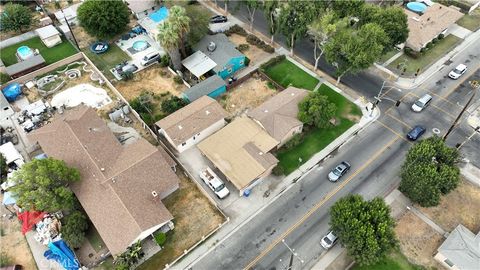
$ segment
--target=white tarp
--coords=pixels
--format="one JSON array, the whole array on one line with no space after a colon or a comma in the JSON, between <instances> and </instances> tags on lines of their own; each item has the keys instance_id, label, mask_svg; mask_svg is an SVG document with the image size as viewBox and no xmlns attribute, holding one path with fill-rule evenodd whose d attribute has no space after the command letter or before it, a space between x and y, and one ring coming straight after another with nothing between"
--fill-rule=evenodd
<instances>
[{"instance_id":1,"label":"white tarp","mask_svg":"<svg viewBox=\"0 0 480 270\"><path fill-rule=\"evenodd\" d=\"M23 158L22 156L14 146L12 142L9 142L2 145L0 145L0 152L6 159L6 163L9 164L13 162L14 162L18 165L18 162L15 162L15 161L19 160L22 165L24 162Z\"/></svg>"},{"instance_id":2,"label":"white tarp","mask_svg":"<svg viewBox=\"0 0 480 270\"><path fill-rule=\"evenodd\" d=\"M51 101L51 105L58 108L64 105L67 107L74 107L79 105L83 103L90 107L96 108L100 108L112 102L111 98L110 98L105 90L101 88L95 87L89 84L79 84L55 95Z\"/></svg>"}]
</instances>

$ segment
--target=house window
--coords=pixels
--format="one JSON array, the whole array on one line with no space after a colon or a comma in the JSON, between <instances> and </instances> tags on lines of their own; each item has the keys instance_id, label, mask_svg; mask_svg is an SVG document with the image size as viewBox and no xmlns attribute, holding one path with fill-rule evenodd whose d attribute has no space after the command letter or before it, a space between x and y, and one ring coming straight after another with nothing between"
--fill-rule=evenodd
<instances>
[{"instance_id":1,"label":"house window","mask_svg":"<svg viewBox=\"0 0 480 270\"><path fill-rule=\"evenodd\" d=\"M444 261L448 266L453 267L454 265L455 264L448 259L445 259Z\"/></svg>"},{"instance_id":2,"label":"house window","mask_svg":"<svg viewBox=\"0 0 480 270\"><path fill-rule=\"evenodd\" d=\"M184 142L183 141L182 146L185 146L186 144L186 142Z\"/></svg>"},{"instance_id":3,"label":"house window","mask_svg":"<svg viewBox=\"0 0 480 270\"><path fill-rule=\"evenodd\" d=\"M228 74L229 73L232 73L233 71L231 67L227 69Z\"/></svg>"}]
</instances>

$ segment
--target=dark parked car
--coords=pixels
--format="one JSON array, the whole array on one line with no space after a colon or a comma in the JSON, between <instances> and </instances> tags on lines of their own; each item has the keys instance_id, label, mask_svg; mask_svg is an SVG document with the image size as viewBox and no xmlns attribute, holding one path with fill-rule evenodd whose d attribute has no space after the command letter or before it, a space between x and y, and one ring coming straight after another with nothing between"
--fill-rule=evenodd
<instances>
[{"instance_id":1,"label":"dark parked car","mask_svg":"<svg viewBox=\"0 0 480 270\"><path fill-rule=\"evenodd\" d=\"M328 179L333 182L335 182L339 180L350 168L351 166L348 162L344 161L343 161L335 167L328 175Z\"/></svg>"},{"instance_id":2,"label":"dark parked car","mask_svg":"<svg viewBox=\"0 0 480 270\"><path fill-rule=\"evenodd\" d=\"M424 134L426 130L426 128L422 126L418 125L417 125L407 134L407 138L410 140L414 141L416 140Z\"/></svg>"},{"instance_id":3,"label":"dark parked car","mask_svg":"<svg viewBox=\"0 0 480 270\"><path fill-rule=\"evenodd\" d=\"M222 15L216 15L210 18L210 23L214 24L215 23L223 23L228 21L227 17Z\"/></svg>"}]
</instances>

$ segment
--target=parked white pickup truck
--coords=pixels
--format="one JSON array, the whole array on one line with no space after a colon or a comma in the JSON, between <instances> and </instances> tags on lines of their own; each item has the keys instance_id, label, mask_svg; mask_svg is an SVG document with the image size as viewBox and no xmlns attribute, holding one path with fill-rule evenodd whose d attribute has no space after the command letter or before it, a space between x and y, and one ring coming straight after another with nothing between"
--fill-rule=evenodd
<instances>
[{"instance_id":1,"label":"parked white pickup truck","mask_svg":"<svg viewBox=\"0 0 480 270\"><path fill-rule=\"evenodd\" d=\"M219 199L222 199L229 195L229 191L225 186L224 184L216 174L208 167L207 168L201 171L200 174L201 179L202 179L216 195Z\"/></svg>"}]
</instances>

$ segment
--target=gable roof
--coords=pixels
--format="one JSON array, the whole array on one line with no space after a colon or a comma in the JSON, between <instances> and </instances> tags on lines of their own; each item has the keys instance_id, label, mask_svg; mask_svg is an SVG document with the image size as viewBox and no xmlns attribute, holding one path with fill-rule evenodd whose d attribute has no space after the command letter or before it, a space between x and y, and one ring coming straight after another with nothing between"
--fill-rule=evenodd
<instances>
[{"instance_id":1,"label":"gable roof","mask_svg":"<svg viewBox=\"0 0 480 270\"><path fill-rule=\"evenodd\" d=\"M418 51L434 38L463 16L461 12L452 7L448 7L438 3L434 3L432 6L428 6L425 12L421 15L404 8L404 11L408 18L407 20L408 24L409 34L406 42L406 46Z\"/></svg>"},{"instance_id":2,"label":"gable roof","mask_svg":"<svg viewBox=\"0 0 480 270\"><path fill-rule=\"evenodd\" d=\"M247 113L248 116L260 122L264 129L274 138L280 142L288 133L293 128L302 125L301 121L297 119L298 109L298 104L308 95L308 91L306 90L293 87L289 87L269 99L253 110Z\"/></svg>"},{"instance_id":3,"label":"gable roof","mask_svg":"<svg viewBox=\"0 0 480 270\"><path fill-rule=\"evenodd\" d=\"M188 99L188 100L192 102L198 99L203 96L205 96L218 89L222 87L226 87L226 83L225 82L221 77L217 75L214 75L210 77L193 86L185 91L184 94Z\"/></svg>"},{"instance_id":4,"label":"gable roof","mask_svg":"<svg viewBox=\"0 0 480 270\"><path fill-rule=\"evenodd\" d=\"M56 35L60 35L59 31L52 25L49 25L44 27L36 29L35 31L41 39L45 39Z\"/></svg>"},{"instance_id":5,"label":"gable roof","mask_svg":"<svg viewBox=\"0 0 480 270\"><path fill-rule=\"evenodd\" d=\"M178 187L178 179L165 159L161 148L156 148L143 139L125 146L121 145L114 135L93 109L85 106L79 106L59 115L49 124L29 134L29 140L38 142L47 155L65 161L68 165L76 168L80 171L81 179L78 183L74 183L71 187L110 251L114 255L121 253L144 231L158 225L166 223L173 218L164 205L152 195L153 190L160 195Z\"/></svg>"},{"instance_id":6,"label":"gable roof","mask_svg":"<svg viewBox=\"0 0 480 270\"><path fill-rule=\"evenodd\" d=\"M211 35L207 35L195 45L194 49L202 51L206 55L216 63L217 65L213 70L218 73L218 72L222 71L225 66L232 58L245 56L241 52L236 49L234 44L229 41L228 37L225 34L221 33L219 34ZM208 50L208 45L212 42L214 42L216 46L215 50L211 51Z\"/></svg>"},{"instance_id":7,"label":"gable roof","mask_svg":"<svg viewBox=\"0 0 480 270\"><path fill-rule=\"evenodd\" d=\"M197 145L201 152L208 157L221 172L240 190L246 187L253 181L261 176L267 170L278 162L278 161L269 151L279 144L275 139L270 136L258 125L252 119L245 117L241 117L236 119L226 126L201 142Z\"/></svg>"},{"instance_id":8,"label":"gable roof","mask_svg":"<svg viewBox=\"0 0 480 270\"><path fill-rule=\"evenodd\" d=\"M150 10L155 7L158 6L155 2L154 0L125 0L129 9L133 12L135 13L139 13L145 11Z\"/></svg>"},{"instance_id":9,"label":"gable roof","mask_svg":"<svg viewBox=\"0 0 480 270\"><path fill-rule=\"evenodd\" d=\"M207 96L203 96L195 101L180 109L157 122L156 125L160 128L164 130L175 144L178 145L209 127L213 124L228 116L228 113L213 99Z\"/></svg>"},{"instance_id":10,"label":"gable roof","mask_svg":"<svg viewBox=\"0 0 480 270\"><path fill-rule=\"evenodd\" d=\"M440 253L452 262L460 269L477 269L480 265L480 232L476 235L475 235L463 225L459 224L449 235L448 237L438 249Z\"/></svg>"},{"instance_id":11,"label":"gable roof","mask_svg":"<svg viewBox=\"0 0 480 270\"><path fill-rule=\"evenodd\" d=\"M207 56L201 51L197 51L183 60L182 61L183 66L189 70L192 74L198 78L200 77L215 67L217 64Z\"/></svg>"}]
</instances>

